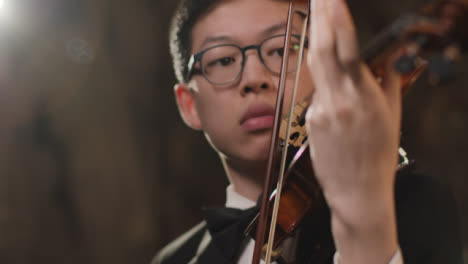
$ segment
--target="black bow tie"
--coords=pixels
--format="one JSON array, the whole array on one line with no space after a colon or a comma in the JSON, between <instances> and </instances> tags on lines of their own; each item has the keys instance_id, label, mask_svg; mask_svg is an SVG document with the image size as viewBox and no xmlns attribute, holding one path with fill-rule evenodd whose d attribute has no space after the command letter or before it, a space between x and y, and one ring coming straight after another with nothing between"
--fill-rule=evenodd
<instances>
[{"instance_id":1,"label":"black bow tie","mask_svg":"<svg viewBox=\"0 0 468 264\"><path fill-rule=\"evenodd\" d=\"M207 222L207 227L212 237L212 243L221 250L222 253L228 258L232 260L236 257L238 253L243 240L245 238L244 231L259 211L258 207L255 206L245 210L230 208L208 208L204 209L206 222Z\"/></svg>"}]
</instances>

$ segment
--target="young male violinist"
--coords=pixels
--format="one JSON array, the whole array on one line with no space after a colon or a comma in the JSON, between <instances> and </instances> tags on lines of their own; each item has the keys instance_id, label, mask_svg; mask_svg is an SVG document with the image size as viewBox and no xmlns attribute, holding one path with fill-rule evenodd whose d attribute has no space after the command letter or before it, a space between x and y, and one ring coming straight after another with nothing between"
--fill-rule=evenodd
<instances>
[{"instance_id":1,"label":"young male violinist","mask_svg":"<svg viewBox=\"0 0 468 264\"><path fill-rule=\"evenodd\" d=\"M296 71L301 72L297 99L313 94L306 120L309 141L312 148L312 161L328 207L324 217L308 217L296 236L287 241L291 246L286 248L278 262L289 263L435 263L462 263L459 237L453 202L448 192L420 175L407 175L395 181L400 128L401 99L398 75L389 67L380 83L360 60L355 30L351 16L344 0L313 0L311 4L311 15L308 36L309 44L305 52L306 60ZM255 205L262 189L273 122L274 109L279 75L277 61L281 59L281 43L284 37L288 0L184 0L176 13L171 34L171 46L178 83L175 88L175 95L182 118L189 127L203 131L208 141L218 153L230 183L227 192L226 208L247 209ZM166 247L156 257L153 263L251 263L254 240L242 236L245 220L239 216L239 222L231 223L235 212L246 215L251 211L227 210L227 225L213 212L207 210L207 219ZM286 98L291 97L292 77L287 79Z\"/></svg>"}]
</instances>

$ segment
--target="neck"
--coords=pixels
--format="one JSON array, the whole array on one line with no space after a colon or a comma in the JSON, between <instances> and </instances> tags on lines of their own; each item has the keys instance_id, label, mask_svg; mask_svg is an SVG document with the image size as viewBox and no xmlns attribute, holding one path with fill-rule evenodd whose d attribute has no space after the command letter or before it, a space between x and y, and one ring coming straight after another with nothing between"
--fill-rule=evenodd
<instances>
[{"instance_id":1,"label":"neck","mask_svg":"<svg viewBox=\"0 0 468 264\"><path fill-rule=\"evenodd\" d=\"M228 178L230 182L233 186L235 191L246 198L253 201L257 201L262 191L263 187L263 181L266 172L265 167L266 167L265 163L255 164L250 164L243 162L239 162L223 157L221 157L222 162Z\"/></svg>"}]
</instances>

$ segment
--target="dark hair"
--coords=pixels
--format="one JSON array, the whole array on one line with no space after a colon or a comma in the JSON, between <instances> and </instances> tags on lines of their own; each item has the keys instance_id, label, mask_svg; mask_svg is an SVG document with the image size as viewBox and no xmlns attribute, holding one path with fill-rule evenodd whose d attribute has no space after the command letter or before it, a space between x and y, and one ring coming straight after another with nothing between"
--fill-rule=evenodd
<instances>
[{"instance_id":1,"label":"dark hair","mask_svg":"<svg viewBox=\"0 0 468 264\"><path fill-rule=\"evenodd\" d=\"M173 17L171 26L170 27L170 32L169 41L170 49L173 60L173 64L176 76L179 82L188 82L187 76L188 74L188 67L187 67L191 54L192 37L191 35L193 27L200 17L207 13L217 3L224 0L181 0L181 1Z\"/></svg>"}]
</instances>

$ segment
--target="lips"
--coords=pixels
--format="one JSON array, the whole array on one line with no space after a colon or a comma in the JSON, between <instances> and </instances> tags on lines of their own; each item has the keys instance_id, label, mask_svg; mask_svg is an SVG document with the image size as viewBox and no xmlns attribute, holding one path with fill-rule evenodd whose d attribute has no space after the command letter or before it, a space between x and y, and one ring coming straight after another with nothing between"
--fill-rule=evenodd
<instances>
[{"instance_id":1,"label":"lips","mask_svg":"<svg viewBox=\"0 0 468 264\"><path fill-rule=\"evenodd\" d=\"M275 109L267 104L259 103L255 103L250 106L242 117L240 121L241 128L248 132L253 132L261 130L269 129L273 126L274 120Z\"/></svg>"}]
</instances>

